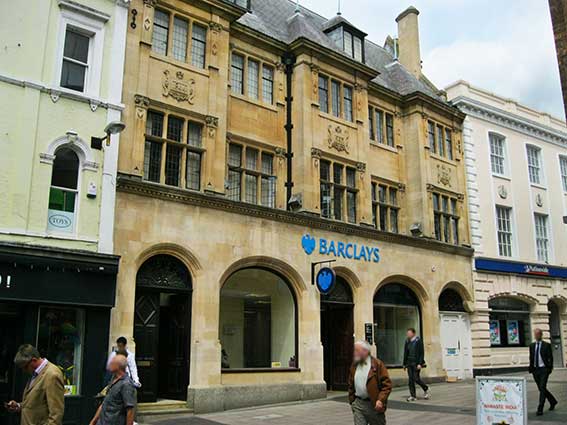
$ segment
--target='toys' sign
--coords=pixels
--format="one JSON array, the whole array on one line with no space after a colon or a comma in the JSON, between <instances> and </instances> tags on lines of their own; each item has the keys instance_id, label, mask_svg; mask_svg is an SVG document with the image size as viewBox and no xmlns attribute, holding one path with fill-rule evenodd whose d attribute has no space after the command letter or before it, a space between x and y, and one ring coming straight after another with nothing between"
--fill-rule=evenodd
<instances>
[{"instance_id":1,"label":"'toys' sign","mask_svg":"<svg viewBox=\"0 0 567 425\"><path fill-rule=\"evenodd\" d=\"M329 240L322 238L317 239L307 234L302 237L302 246L304 251L307 255L311 255L316 249L318 244L318 254L357 260L376 263L380 262L380 250L376 247L371 247L354 243L346 243L338 241Z\"/></svg>"},{"instance_id":2,"label":"'toys' sign","mask_svg":"<svg viewBox=\"0 0 567 425\"><path fill-rule=\"evenodd\" d=\"M336 275L334 269L327 267L323 267L318 273L316 277L316 283L319 290L322 294L327 294L331 292L334 287L336 280Z\"/></svg>"}]
</instances>

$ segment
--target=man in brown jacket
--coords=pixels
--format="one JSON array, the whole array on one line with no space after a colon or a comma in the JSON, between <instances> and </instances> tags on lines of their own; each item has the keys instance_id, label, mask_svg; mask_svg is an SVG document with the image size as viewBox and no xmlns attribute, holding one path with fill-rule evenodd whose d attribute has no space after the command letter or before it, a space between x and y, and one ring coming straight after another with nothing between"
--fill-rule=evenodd
<instances>
[{"instance_id":1,"label":"man in brown jacket","mask_svg":"<svg viewBox=\"0 0 567 425\"><path fill-rule=\"evenodd\" d=\"M11 401L5 405L8 411L21 414L20 425L62 425L64 410L64 382L61 370L46 359L42 358L37 349L27 343L19 348L14 360L16 365L31 376L24 390L22 403Z\"/></svg>"},{"instance_id":2,"label":"man in brown jacket","mask_svg":"<svg viewBox=\"0 0 567 425\"><path fill-rule=\"evenodd\" d=\"M386 425L385 413L387 406L387 401L392 389L392 384L387 369L382 361L371 356L371 346L365 341L360 341L355 344L354 351L354 362L351 368L349 379L349 400L353 412L355 425Z\"/></svg>"}]
</instances>

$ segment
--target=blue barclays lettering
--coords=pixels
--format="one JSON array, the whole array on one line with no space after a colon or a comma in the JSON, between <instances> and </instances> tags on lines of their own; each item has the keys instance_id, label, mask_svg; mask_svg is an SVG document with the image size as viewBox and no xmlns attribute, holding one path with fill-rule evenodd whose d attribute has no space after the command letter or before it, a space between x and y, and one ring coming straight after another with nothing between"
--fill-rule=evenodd
<instances>
[{"instance_id":1,"label":"blue barclays lettering","mask_svg":"<svg viewBox=\"0 0 567 425\"><path fill-rule=\"evenodd\" d=\"M379 263L381 260L380 252L379 248L350 243L345 243L341 241L328 240L324 238L319 238L319 254L324 255L333 256L339 258L351 259L368 262ZM317 239L307 234L303 236L301 241L303 249L307 255L311 255L314 251Z\"/></svg>"}]
</instances>

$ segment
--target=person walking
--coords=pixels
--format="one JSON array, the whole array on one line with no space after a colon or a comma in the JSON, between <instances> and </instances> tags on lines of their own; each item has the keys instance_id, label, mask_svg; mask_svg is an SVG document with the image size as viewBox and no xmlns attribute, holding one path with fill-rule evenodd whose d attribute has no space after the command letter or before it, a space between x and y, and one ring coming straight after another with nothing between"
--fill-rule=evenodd
<instances>
[{"instance_id":1,"label":"person walking","mask_svg":"<svg viewBox=\"0 0 567 425\"><path fill-rule=\"evenodd\" d=\"M127 339L121 335L116 341L116 348L110 354L107 363L107 369L111 362L114 357L118 354L124 355L127 359L127 367L126 372L136 387L140 389L141 385L138 374L137 365L135 359L135 354L128 350L127 345Z\"/></svg>"},{"instance_id":2,"label":"person walking","mask_svg":"<svg viewBox=\"0 0 567 425\"><path fill-rule=\"evenodd\" d=\"M112 373L113 377L102 403L99 407L89 425L133 425L137 403L137 392L133 382L126 372L128 365L128 360L124 355L116 354L109 363L108 370Z\"/></svg>"},{"instance_id":3,"label":"person walking","mask_svg":"<svg viewBox=\"0 0 567 425\"><path fill-rule=\"evenodd\" d=\"M367 341L360 341L355 343L354 350L354 361L350 371L348 387L349 400L353 414L355 425L386 425L385 411L386 412L388 398L392 390L392 385L387 368L382 361L371 356L371 348Z\"/></svg>"},{"instance_id":4,"label":"person walking","mask_svg":"<svg viewBox=\"0 0 567 425\"><path fill-rule=\"evenodd\" d=\"M32 345L26 344L19 347L14 359L15 365L32 376L24 388L22 402L18 403L13 400L5 404L6 409L13 413L21 413L20 425L62 425L64 413L64 382L63 375L60 369L46 359L42 358L38 350Z\"/></svg>"},{"instance_id":5,"label":"person walking","mask_svg":"<svg viewBox=\"0 0 567 425\"><path fill-rule=\"evenodd\" d=\"M559 402L556 399L547 388L548 379L552 372L554 363L553 358L552 345L543 340L543 331L538 328L533 331L535 340L530 346L530 364L529 371L532 375L540 393L537 413L538 417L542 415L546 400L550 402L550 411L554 410Z\"/></svg>"},{"instance_id":6,"label":"person walking","mask_svg":"<svg viewBox=\"0 0 567 425\"><path fill-rule=\"evenodd\" d=\"M422 381L420 374L422 369L427 366L424 359L424 344L420 337L416 335L416 330L410 327L407 331L407 338L405 343L403 365L404 369L407 370L409 383L408 383L410 395L407 399L408 402L412 402L417 400L416 395L416 384L422 388L425 394L424 397L427 401L430 397L429 387Z\"/></svg>"}]
</instances>

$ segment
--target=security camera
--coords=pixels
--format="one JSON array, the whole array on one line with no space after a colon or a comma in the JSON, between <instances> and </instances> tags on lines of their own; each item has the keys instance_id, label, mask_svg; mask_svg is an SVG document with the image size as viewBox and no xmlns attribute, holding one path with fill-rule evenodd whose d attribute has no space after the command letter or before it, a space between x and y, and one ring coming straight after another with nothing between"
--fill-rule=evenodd
<instances>
[{"instance_id":1,"label":"security camera","mask_svg":"<svg viewBox=\"0 0 567 425\"><path fill-rule=\"evenodd\" d=\"M410 226L410 231L413 237L419 237L423 235L422 224L418 222L415 223Z\"/></svg>"},{"instance_id":2,"label":"security camera","mask_svg":"<svg viewBox=\"0 0 567 425\"><path fill-rule=\"evenodd\" d=\"M288 206L291 211L297 211L302 208L302 194L296 194L291 196L288 202Z\"/></svg>"}]
</instances>

